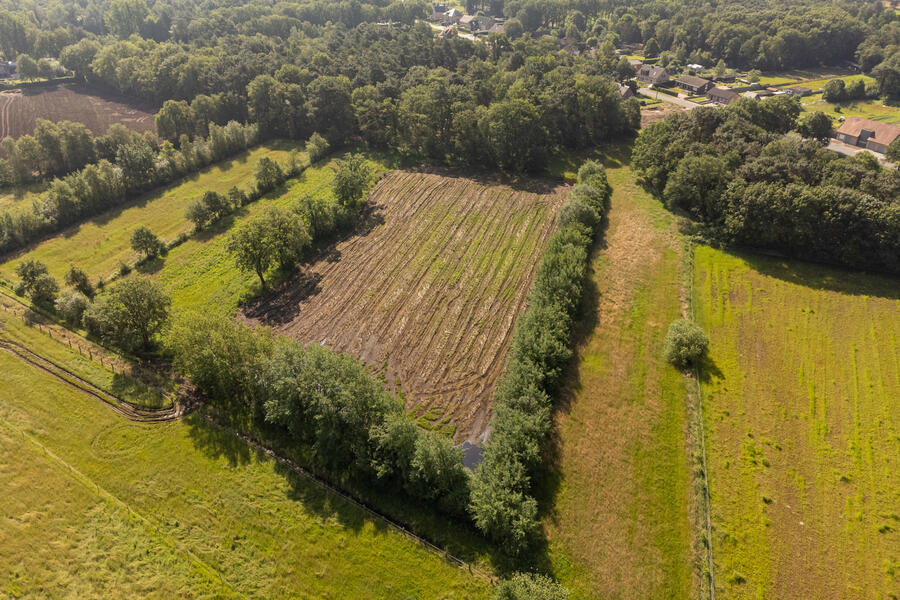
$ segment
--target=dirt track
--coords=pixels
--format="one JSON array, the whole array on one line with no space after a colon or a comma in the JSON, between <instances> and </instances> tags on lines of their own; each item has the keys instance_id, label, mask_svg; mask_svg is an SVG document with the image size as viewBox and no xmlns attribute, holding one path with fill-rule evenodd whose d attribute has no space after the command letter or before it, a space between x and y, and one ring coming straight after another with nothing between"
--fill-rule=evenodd
<instances>
[{"instance_id":1,"label":"dirt track","mask_svg":"<svg viewBox=\"0 0 900 600\"><path fill-rule=\"evenodd\" d=\"M133 130L140 132L153 131L155 127L152 107L125 104L121 99L100 93L88 87L71 84L61 84L56 86L41 88L26 88L0 92L0 139L7 137L17 138L32 133L39 117L56 122L64 120L81 122L96 135L104 135L111 124L120 123Z\"/></svg>"},{"instance_id":2,"label":"dirt track","mask_svg":"<svg viewBox=\"0 0 900 600\"><path fill-rule=\"evenodd\" d=\"M305 343L317 342L357 357L403 391L409 409L415 406L433 408L442 413L441 423L456 424L456 440L479 441L485 432L493 386L502 372L515 319L524 308L539 257L554 226L556 211L565 198L565 188L530 181L516 187L435 173L395 171L380 181L370 197L374 208L365 231L342 242L263 301L242 313L247 322L266 324Z\"/></svg>"}]
</instances>

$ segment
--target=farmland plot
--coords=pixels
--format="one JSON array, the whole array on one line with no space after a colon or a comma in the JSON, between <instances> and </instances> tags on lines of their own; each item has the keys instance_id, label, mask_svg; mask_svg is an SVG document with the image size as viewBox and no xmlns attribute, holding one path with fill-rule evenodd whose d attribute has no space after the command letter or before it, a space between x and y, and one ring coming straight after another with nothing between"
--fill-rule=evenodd
<instances>
[{"instance_id":1,"label":"farmland plot","mask_svg":"<svg viewBox=\"0 0 900 600\"><path fill-rule=\"evenodd\" d=\"M442 413L441 425L455 423L457 439L479 440L489 419L489 397L502 370L515 319L523 311L539 257L555 225L555 214L565 197L564 188L533 182L518 187L434 173L394 171L379 182L370 197L373 209L366 232L342 242L259 304L244 311L247 321L266 324L305 343L321 343L359 358L402 391L409 407L418 406Z\"/></svg>"},{"instance_id":2,"label":"farmland plot","mask_svg":"<svg viewBox=\"0 0 900 600\"><path fill-rule=\"evenodd\" d=\"M86 86L63 84L52 87L26 88L0 92L0 139L7 137L16 138L33 133L38 117L56 122L64 120L81 122L96 135L104 135L111 124L120 123L137 132L155 131L153 107L127 104L114 98L97 92Z\"/></svg>"},{"instance_id":3,"label":"farmland plot","mask_svg":"<svg viewBox=\"0 0 900 600\"><path fill-rule=\"evenodd\" d=\"M739 257L703 247L696 249L694 294L698 320L710 336L711 367L707 368L703 388L718 595L729 598L891 598L900 595L900 365L900 286L897 279L861 275L807 264L751 256Z\"/></svg>"}]
</instances>

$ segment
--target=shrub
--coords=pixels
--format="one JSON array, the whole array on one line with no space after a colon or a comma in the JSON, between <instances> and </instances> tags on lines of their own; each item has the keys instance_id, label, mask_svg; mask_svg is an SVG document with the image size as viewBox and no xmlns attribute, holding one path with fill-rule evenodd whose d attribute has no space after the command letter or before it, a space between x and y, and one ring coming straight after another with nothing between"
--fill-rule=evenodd
<instances>
[{"instance_id":1,"label":"shrub","mask_svg":"<svg viewBox=\"0 0 900 600\"><path fill-rule=\"evenodd\" d=\"M565 588L548 577L540 574L529 574L518 573L511 578L500 583L494 600L568 600L569 594Z\"/></svg>"},{"instance_id":2,"label":"shrub","mask_svg":"<svg viewBox=\"0 0 900 600\"><path fill-rule=\"evenodd\" d=\"M309 156L310 163L316 163L328 153L329 145L326 139L318 133L314 132L306 144L305 149Z\"/></svg>"},{"instance_id":3,"label":"shrub","mask_svg":"<svg viewBox=\"0 0 900 600\"><path fill-rule=\"evenodd\" d=\"M664 352L666 360L674 366L680 369L684 369L696 364L706 354L709 342L707 336L694 322L682 318L673 322L668 329L664 344Z\"/></svg>"},{"instance_id":4,"label":"shrub","mask_svg":"<svg viewBox=\"0 0 900 600\"><path fill-rule=\"evenodd\" d=\"M55 304L56 312L65 320L67 324L73 327L78 327L81 325L84 312L90 303L89 299L84 294L77 290L64 290L56 300Z\"/></svg>"},{"instance_id":5,"label":"shrub","mask_svg":"<svg viewBox=\"0 0 900 600\"><path fill-rule=\"evenodd\" d=\"M74 266L75 265L70 265L69 270L66 272L64 280L67 286L71 287L80 292L88 298L92 298L94 294L94 288L90 282L89 278L86 272L81 269Z\"/></svg>"}]
</instances>

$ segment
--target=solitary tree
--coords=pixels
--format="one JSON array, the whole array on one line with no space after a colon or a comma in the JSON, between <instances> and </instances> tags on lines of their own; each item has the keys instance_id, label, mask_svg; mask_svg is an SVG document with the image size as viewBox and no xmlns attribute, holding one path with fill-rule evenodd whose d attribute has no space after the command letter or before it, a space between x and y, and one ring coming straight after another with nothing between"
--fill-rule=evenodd
<instances>
[{"instance_id":1,"label":"solitary tree","mask_svg":"<svg viewBox=\"0 0 900 600\"><path fill-rule=\"evenodd\" d=\"M333 183L333 190L335 195L344 206L354 206L362 197L372 177L371 169L362 155L353 154L345 159L337 161L337 167Z\"/></svg>"},{"instance_id":2,"label":"solitary tree","mask_svg":"<svg viewBox=\"0 0 900 600\"><path fill-rule=\"evenodd\" d=\"M255 175L258 189L263 193L270 191L280 184L283 181L284 175L279 165L274 161L267 157L263 157L258 161Z\"/></svg>"},{"instance_id":3,"label":"solitary tree","mask_svg":"<svg viewBox=\"0 0 900 600\"><path fill-rule=\"evenodd\" d=\"M96 300L86 311L84 317L85 324L90 332L128 351L134 351L148 348L154 335L161 329L167 318L170 301L158 285L146 277L134 276L125 279L107 291L99 295Z\"/></svg>"},{"instance_id":4,"label":"solitary tree","mask_svg":"<svg viewBox=\"0 0 900 600\"><path fill-rule=\"evenodd\" d=\"M709 341L703 330L693 322L685 319L680 319L673 322L669 328L664 343L664 349L666 360L679 369L684 369L697 363L707 352Z\"/></svg>"},{"instance_id":5,"label":"solitary tree","mask_svg":"<svg viewBox=\"0 0 900 600\"><path fill-rule=\"evenodd\" d=\"M150 229L145 226L140 226L134 232L131 239L131 245L133 250L143 254L145 258L149 259L157 256L162 252L164 245L160 240Z\"/></svg>"},{"instance_id":6,"label":"solitary tree","mask_svg":"<svg viewBox=\"0 0 900 600\"><path fill-rule=\"evenodd\" d=\"M262 287L266 289L265 273L272 265L276 257L277 250L273 242L272 237L268 235L268 225L262 218L256 218L237 227L228 242L227 249L234 256L237 266L242 269L254 271L259 277Z\"/></svg>"}]
</instances>

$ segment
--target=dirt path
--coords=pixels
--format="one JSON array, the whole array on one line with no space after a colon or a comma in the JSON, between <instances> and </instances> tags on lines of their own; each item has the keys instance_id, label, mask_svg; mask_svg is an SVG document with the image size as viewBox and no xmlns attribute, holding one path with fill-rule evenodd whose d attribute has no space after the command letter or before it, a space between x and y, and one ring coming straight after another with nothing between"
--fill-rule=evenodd
<instances>
[{"instance_id":1,"label":"dirt path","mask_svg":"<svg viewBox=\"0 0 900 600\"><path fill-rule=\"evenodd\" d=\"M578 353L579 362L571 372L562 408L557 415L560 483L552 516L546 522L548 536L557 551L550 556L558 574L573 591L573 598L684 598L692 596L690 493L690 469L685 443L687 421L683 377L661 359L661 345L669 322L682 314L681 280L682 244L669 214L638 187L626 164L608 170L614 193L605 244L592 260L593 297Z\"/></svg>"},{"instance_id":2,"label":"dirt path","mask_svg":"<svg viewBox=\"0 0 900 600\"><path fill-rule=\"evenodd\" d=\"M5 351L53 376L65 383L105 403L114 411L130 420L138 422L163 422L170 421L180 418L189 412L193 406L176 401L171 407L159 409L142 408L117 397L107 392L76 375L62 366L38 354L18 343L7 339L0 338L0 348Z\"/></svg>"}]
</instances>

